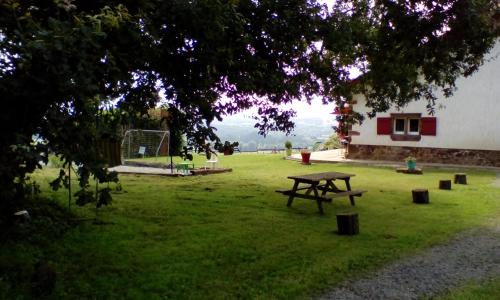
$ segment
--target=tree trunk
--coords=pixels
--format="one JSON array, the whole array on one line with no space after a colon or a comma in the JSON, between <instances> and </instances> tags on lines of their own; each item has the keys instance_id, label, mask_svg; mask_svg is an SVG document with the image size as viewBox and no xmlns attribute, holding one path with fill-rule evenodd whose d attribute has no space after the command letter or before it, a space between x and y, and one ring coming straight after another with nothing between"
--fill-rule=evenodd
<instances>
[{"instance_id":1,"label":"tree trunk","mask_svg":"<svg viewBox=\"0 0 500 300\"><path fill-rule=\"evenodd\" d=\"M341 213L343 214L338 214L336 215L337 219L338 230L338 234L343 235L354 235L359 233L359 229L358 214L356 213Z\"/></svg>"},{"instance_id":2,"label":"tree trunk","mask_svg":"<svg viewBox=\"0 0 500 300\"><path fill-rule=\"evenodd\" d=\"M456 184L467 184L466 174L462 173L457 173L456 175L455 173L454 182Z\"/></svg>"},{"instance_id":3,"label":"tree trunk","mask_svg":"<svg viewBox=\"0 0 500 300\"><path fill-rule=\"evenodd\" d=\"M429 194L427 189L414 189L413 191L412 189L413 202L419 204L428 204L429 202Z\"/></svg>"},{"instance_id":4,"label":"tree trunk","mask_svg":"<svg viewBox=\"0 0 500 300\"><path fill-rule=\"evenodd\" d=\"M451 180L440 180L439 183L439 189L446 190L451 190Z\"/></svg>"}]
</instances>

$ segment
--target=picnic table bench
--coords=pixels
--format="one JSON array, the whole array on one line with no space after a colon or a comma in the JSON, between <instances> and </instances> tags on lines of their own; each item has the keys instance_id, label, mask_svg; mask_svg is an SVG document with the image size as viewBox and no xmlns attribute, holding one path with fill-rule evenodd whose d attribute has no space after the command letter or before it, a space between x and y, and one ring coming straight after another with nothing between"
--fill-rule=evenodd
<instances>
[{"instance_id":1,"label":"picnic table bench","mask_svg":"<svg viewBox=\"0 0 500 300\"><path fill-rule=\"evenodd\" d=\"M294 183L292 189L280 190L276 190L276 192L289 196L287 204L288 208L292 205L294 198L299 198L308 199L316 201L320 213L323 214L322 202L332 202L332 199L342 197L349 197L351 205L354 206L355 202L354 197L362 196L365 190L351 190L350 182L350 178L356 175L352 174L349 174L337 172L325 172L323 173L318 173L295 176L290 176L287 178L294 180ZM334 183L335 180L343 180L347 189L343 190L339 189ZM305 191L305 193L299 193L299 191ZM326 183L320 184L323 180Z\"/></svg>"}]
</instances>

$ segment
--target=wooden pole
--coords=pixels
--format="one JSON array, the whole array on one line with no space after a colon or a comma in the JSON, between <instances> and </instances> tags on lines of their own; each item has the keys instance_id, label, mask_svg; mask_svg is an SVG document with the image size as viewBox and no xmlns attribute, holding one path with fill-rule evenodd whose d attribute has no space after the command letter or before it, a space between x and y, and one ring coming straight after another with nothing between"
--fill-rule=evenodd
<instances>
[{"instance_id":1,"label":"wooden pole","mask_svg":"<svg viewBox=\"0 0 500 300\"><path fill-rule=\"evenodd\" d=\"M358 214L356 213L341 213L336 215L337 220L338 232L339 235L355 235L359 233L359 227Z\"/></svg>"},{"instance_id":2,"label":"wooden pole","mask_svg":"<svg viewBox=\"0 0 500 300\"><path fill-rule=\"evenodd\" d=\"M440 180L439 183L439 189L446 190L451 190L451 180Z\"/></svg>"},{"instance_id":3,"label":"wooden pole","mask_svg":"<svg viewBox=\"0 0 500 300\"><path fill-rule=\"evenodd\" d=\"M457 173L456 175L455 173L454 179L454 183L457 184L467 184L467 180L466 175L465 173Z\"/></svg>"},{"instance_id":4,"label":"wooden pole","mask_svg":"<svg viewBox=\"0 0 500 300\"><path fill-rule=\"evenodd\" d=\"M413 202L419 204L428 204L429 202L429 194L427 189L413 189L412 192Z\"/></svg>"}]
</instances>

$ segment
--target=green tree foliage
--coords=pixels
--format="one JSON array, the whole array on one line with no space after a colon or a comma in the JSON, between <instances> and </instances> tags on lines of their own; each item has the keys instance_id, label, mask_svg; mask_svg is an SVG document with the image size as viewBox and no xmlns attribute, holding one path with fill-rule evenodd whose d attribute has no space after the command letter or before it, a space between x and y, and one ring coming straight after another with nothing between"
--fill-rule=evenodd
<instances>
[{"instance_id":1,"label":"green tree foliage","mask_svg":"<svg viewBox=\"0 0 500 300\"><path fill-rule=\"evenodd\" d=\"M235 147L237 147L239 146L239 142L232 142L226 141L223 143L219 142L218 141L214 147L218 152L223 153L228 155L232 155L234 152Z\"/></svg>"},{"instance_id":2,"label":"green tree foliage","mask_svg":"<svg viewBox=\"0 0 500 300\"><path fill-rule=\"evenodd\" d=\"M337 133L333 133L322 145L322 148L330 150L331 149L337 149L342 147L340 146L342 146Z\"/></svg>"},{"instance_id":3,"label":"green tree foliage","mask_svg":"<svg viewBox=\"0 0 500 300\"><path fill-rule=\"evenodd\" d=\"M101 128L110 128L124 116L146 115L148 109L157 105L160 91L165 95L165 103L175 114L191 144L204 145L206 140L219 141L210 122L251 107L258 107L256 126L262 133L272 130L291 131L293 111L280 109L279 105L299 99L310 101L314 95L322 95L325 103L343 101L355 92L363 92L374 111L385 111L391 103L402 105L413 99L426 99L432 108L435 88L442 88L448 95L453 91L455 79L461 75L470 75L482 63L484 54L492 47L496 34L492 21L497 8L495 0L339 0L331 7L307 0L230 0L224 1L202 0L187 1L175 0L101 1L67 0L2 0L0 4L0 94L3 100L0 115L0 197L5 207L12 208L13 200L21 198L25 177L47 159L49 150L79 166L80 184L85 191L91 174L104 183L116 177L105 172L96 147L97 141L106 135ZM351 67L357 67L364 73L356 85L351 83ZM81 202L91 201L88 193L80 192ZM112 105L118 109L108 114L102 110ZM102 195L102 203L110 202L107 195ZM35 135L42 143L33 141Z\"/></svg>"}]
</instances>

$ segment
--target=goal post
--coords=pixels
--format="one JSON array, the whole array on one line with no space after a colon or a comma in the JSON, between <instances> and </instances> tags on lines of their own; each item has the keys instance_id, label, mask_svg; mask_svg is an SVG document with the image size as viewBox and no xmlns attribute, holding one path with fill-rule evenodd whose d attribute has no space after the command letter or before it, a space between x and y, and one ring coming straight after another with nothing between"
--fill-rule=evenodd
<instances>
[{"instance_id":1,"label":"goal post","mask_svg":"<svg viewBox=\"0 0 500 300\"><path fill-rule=\"evenodd\" d=\"M164 156L169 156L169 144L170 136L169 131L163 130L152 130L130 129L125 132L121 145L121 151L123 160Z\"/></svg>"}]
</instances>

